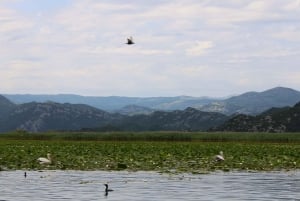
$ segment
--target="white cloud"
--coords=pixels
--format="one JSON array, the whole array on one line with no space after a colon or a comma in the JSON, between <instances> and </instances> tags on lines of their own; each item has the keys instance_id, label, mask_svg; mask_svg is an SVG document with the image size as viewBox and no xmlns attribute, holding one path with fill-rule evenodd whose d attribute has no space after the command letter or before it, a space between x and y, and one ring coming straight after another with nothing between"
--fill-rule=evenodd
<instances>
[{"instance_id":1,"label":"white cloud","mask_svg":"<svg viewBox=\"0 0 300 201\"><path fill-rule=\"evenodd\" d=\"M170 50L151 49L146 49L129 47L125 47L125 45L122 46L124 47L98 47L89 49L85 49L79 50L81 52L87 54L92 54L96 55L105 54L111 54L132 55L168 55L172 54L172 51Z\"/></svg>"},{"instance_id":2,"label":"white cloud","mask_svg":"<svg viewBox=\"0 0 300 201\"><path fill-rule=\"evenodd\" d=\"M294 1L289 1L283 8L288 11L299 11L300 5L300 0L292 0Z\"/></svg>"},{"instance_id":3,"label":"white cloud","mask_svg":"<svg viewBox=\"0 0 300 201\"><path fill-rule=\"evenodd\" d=\"M0 7L0 33L3 33L10 34L14 32L22 31L23 29L27 29L32 27L33 24L28 20L24 19L12 10L11 9L1 8L1 5Z\"/></svg>"},{"instance_id":4,"label":"white cloud","mask_svg":"<svg viewBox=\"0 0 300 201\"><path fill-rule=\"evenodd\" d=\"M196 41L195 45L194 45L191 47L187 49L186 50L186 54L190 56L200 56L204 54L210 49L213 47L214 47L214 45L212 41Z\"/></svg>"},{"instance_id":5,"label":"white cloud","mask_svg":"<svg viewBox=\"0 0 300 201\"><path fill-rule=\"evenodd\" d=\"M39 16L22 12L22 8L8 7L9 1L0 4L0 56L0 71L3 78L0 91L15 93L21 91L25 93L73 93L93 95L129 95L133 96L178 95L204 95L223 96L261 86L265 89L273 84L297 86L296 78L287 81L292 68L299 62L299 21L299 0L271 0L267 1L257 0L238 1L234 0L222 1L216 0L204 1L192 0L182 1L178 0L170 1L115 1L75 0L62 7L55 6L45 14ZM126 39L130 34L134 37L136 44L132 46L125 45ZM274 69L286 76L284 80L279 78ZM264 78L260 69L266 69L263 73L268 74L268 78ZM18 5L17 1L12 5Z\"/></svg>"},{"instance_id":6,"label":"white cloud","mask_svg":"<svg viewBox=\"0 0 300 201\"><path fill-rule=\"evenodd\" d=\"M296 28L295 27L289 28L291 27L286 27L286 29L285 30L281 30L277 32L272 34L272 36L276 38L281 39L288 41L296 42L300 42L300 27Z\"/></svg>"}]
</instances>

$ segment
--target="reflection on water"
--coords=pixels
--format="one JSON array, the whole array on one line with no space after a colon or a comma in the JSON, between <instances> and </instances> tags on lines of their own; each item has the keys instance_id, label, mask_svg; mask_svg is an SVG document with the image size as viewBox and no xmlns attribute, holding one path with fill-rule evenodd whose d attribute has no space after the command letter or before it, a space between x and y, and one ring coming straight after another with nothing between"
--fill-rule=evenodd
<instances>
[{"instance_id":1,"label":"reflection on water","mask_svg":"<svg viewBox=\"0 0 300 201\"><path fill-rule=\"evenodd\" d=\"M91 171L47 171L43 172L31 171L27 172L26 179L23 171L4 171L0 173L0 201L7 200L7 201L18 200L45 201L56 200L78 200L82 201L103 200L141 200L145 201L162 200L258 200L300 200L300 171L280 172L262 172L250 173L244 172L216 173L196 175L188 174L181 174L173 175L150 172L127 172L123 171L119 172ZM108 183L110 188L114 190L106 195L104 183Z\"/></svg>"}]
</instances>

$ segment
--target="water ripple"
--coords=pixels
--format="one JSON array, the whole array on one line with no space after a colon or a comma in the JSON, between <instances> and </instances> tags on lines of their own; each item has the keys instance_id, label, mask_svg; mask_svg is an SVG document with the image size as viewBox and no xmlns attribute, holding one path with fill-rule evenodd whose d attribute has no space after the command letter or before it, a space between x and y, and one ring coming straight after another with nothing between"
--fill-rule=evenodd
<instances>
[{"instance_id":1,"label":"water ripple","mask_svg":"<svg viewBox=\"0 0 300 201\"><path fill-rule=\"evenodd\" d=\"M163 200L167 201L176 200L256 200L264 201L271 200L299 200L300 196L300 171L282 172L258 172L254 173L244 172L231 172L227 173L221 172L201 175L183 174L176 175L162 174L151 172L128 172L124 171L116 172L94 171L47 171L43 172L31 171L27 172L27 178L24 177L24 172L20 171L4 171L0 173L0 201L23 200L41 201L60 200L76 200L85 201L102 200L104 199L113 201L122 200L130 200L134 201L141 200L147 201L158 200ZM103 183L107 183L114 191L105 195Z\"/></svg>"}]
</instances>

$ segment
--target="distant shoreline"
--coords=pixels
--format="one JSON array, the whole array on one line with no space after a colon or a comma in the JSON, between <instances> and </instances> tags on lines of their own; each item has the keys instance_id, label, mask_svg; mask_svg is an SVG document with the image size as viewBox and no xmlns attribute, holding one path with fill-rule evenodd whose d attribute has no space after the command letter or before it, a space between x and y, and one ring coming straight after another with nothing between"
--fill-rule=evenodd
<instances>
[{"instance_id":1,"label":"distant shoreline","mask_svg":"<svg viewBox=\"0 0 300 201\"><path fill-rule=\"evenodd\" d=\"M134 132L127 131L103 132L60 131L56 131L42 132L32 133L20 130L20 131L9 132L0 134L0 139L13 140L31 140L64 141L167 141L190 142L260 142L283 143L300 143L300 133L297 132L293 133L273 133L251 132L193 132L171 131L156 131Z\"/></svg>"}]
</instances>

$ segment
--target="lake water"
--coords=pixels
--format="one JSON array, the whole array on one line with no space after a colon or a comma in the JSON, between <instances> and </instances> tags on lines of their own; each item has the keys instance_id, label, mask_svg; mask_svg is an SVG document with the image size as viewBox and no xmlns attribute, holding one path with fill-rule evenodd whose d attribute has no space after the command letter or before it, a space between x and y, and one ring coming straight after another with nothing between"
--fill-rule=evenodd
<instances>
[{"instance_id":1,"label":"lake water","mask_svg":"<svg viewBox=\"0 0 300 201\"><path fill-rule=\"evenodd\" d=\"M0 201L45 201L62 200L83 201L110 200L153 201L162 200L166 201L177 200L257 200L261 201L268 200L300 200L300 171L278 172L216 172L208 174L163 174L152 172L130 172L122 171L118 172L94 171L27 171L27 178L24 177L24 171L0 171ZM110 188L114 190L105 195L104 190L105 188L104 183L108 183Z\"/></svg>"}]
</instances>

